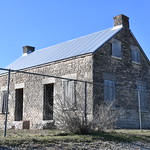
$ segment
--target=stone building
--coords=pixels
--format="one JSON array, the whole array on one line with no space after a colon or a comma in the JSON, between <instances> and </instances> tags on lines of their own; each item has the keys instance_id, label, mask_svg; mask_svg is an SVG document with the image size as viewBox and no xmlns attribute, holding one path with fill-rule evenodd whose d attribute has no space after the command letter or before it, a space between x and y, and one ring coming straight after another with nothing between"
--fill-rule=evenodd
<instances>
[{"instance_id":1,"label":"stone building","mask_svg":"<svg viewBox=\"0 0 150 150\"><path fill-rule=\"evenodd\" d=\"M8 127L22 128L22 125L25 121L30 124L30 128L41 128L45 125L57 121L53 118L57 115L54 108L57 103L58 96L63 101L65 101L65 97L69 97L72 105L78 105L78 102L84 99L84 82L78 82L77 79L97 84L87 84L87 120L92 119L94 111L96 105L102 102L114 102L111 110L120 110L125 113L118 118L117 126L120 128L139 128L140 124L140 119L141 116L142 126L144 128L150 128L150 101L149 97L150 83L150 65L149 60L147 57L130 29L128 16L123 15L119 15L114 18L114 26L111 28L78 38L43 49L35 51L35 47L27 46L23 46L23 55L18 59L7 67L10 69L42 74L51 76L62 77L62 79L43 76L36 76L29 74L18 73L16 72L11 73L10 84L10 90L8 108ZM4 120L6 92L7 88L7 74L4 72L0 74L0 90L1 94L0 107L1 114L0 115L0 120ZM82 96L80 100L77 99L77 93ZM3 121L0 121L0 125L3 126ZM75 80L65 80L65 78L73 79ZM140 107L140 116L139 118L139 105ZM47 108L49 104L51 109Z\"/></svg>"}]
</instances>

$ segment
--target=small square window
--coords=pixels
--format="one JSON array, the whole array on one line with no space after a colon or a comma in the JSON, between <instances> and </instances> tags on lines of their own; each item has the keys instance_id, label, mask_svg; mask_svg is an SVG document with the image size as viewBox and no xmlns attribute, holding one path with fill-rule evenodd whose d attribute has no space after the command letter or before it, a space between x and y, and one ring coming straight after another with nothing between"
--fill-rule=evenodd
<instances>
[{"instance_id":1,"label":"small square window","mask_svg":"<svg viewBox=\"0 0 150 150\"><path fill-rule=\"evenodd\" d=\"M113 39L112 44L112 56L121 58L122 57L121 46L121 42L119 40Z\"/></svg>"}]
</instances>

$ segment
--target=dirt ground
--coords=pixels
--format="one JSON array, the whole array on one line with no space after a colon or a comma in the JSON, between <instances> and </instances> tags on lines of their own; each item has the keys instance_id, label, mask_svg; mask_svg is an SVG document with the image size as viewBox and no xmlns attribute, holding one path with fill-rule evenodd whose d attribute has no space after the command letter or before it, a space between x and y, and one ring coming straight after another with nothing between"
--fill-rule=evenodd
<instances>
[{"instance_id":1,"label":"dirt ground","mask_svg":"<svg viewBox=\"0 0 150 150\"><path fill-rule=\"evenodd\" d=\"M13 146L9 147L6 146L2 148L1 146L0 150L150 150L150 143L143 143L139 142L131 143L120 143L99 141L95 141L93 142L79 142L81 143L75 142L76 143L68 142L59 142L47 144L42 144L24 143L22 144L17 147L15 146L14 148Z\"/></svg>"}]
</instances>

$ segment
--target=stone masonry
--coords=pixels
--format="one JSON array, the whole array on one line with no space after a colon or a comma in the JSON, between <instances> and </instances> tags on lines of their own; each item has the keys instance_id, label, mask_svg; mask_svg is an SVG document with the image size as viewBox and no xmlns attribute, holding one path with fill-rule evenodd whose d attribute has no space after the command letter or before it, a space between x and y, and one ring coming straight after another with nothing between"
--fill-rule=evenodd
<instances>
[{"instance_id":1,"label":"stone masonry","mask_svg":"<svg viewBox=\"0 0 150 150\"><path fill-rule=\"evenodd\" d=\"M57 101L62 99L62 80L58 79L39 76L25 74L19 73L11 73L10 91L9 106L8 124L8 128L11 128L15 126L15 128L22 129L22 122L28 120L30 121L30 128L43 128L43 126L49 123L51 123L55 120L44 121L43 118L43 94L44 92L43 85L53 83L54 85L54 108L55 106ZM84 55L86 56L81 56L74 58L69 59L62 61L60 61L37 67L35 67L25 70L25 71L43 74L47 75L51 75L55 76L68 78L81 80L90 81L92 82L92 55ZM19 88L23 88L23 121L16 121L14 121L15 103L15 89L21 89ZM84 84L82 83L78 83L77 81L76 89L78 93L80 92L82 96L79 100L80 101L84 102ZM7 75L1 75L0 78L0 83L1 91L6 90L7 80ZM92 90L89 90L93 87L90 85L88 85L88 105L92 106L92 93L91 95ZM92 112L91 107L89 107L87 115L91 116ZM4 115L0 115L1 119L4 120ZM4 122L0 122L1 127L3 127ZM55 110L54 112L54 117L55 115Z\"/></svg>"},{"instance_id":2,"label":"stone masonry","mask_svg":"<svg viewBox=\"0 0 150 150\"><path fill-rule=\"evenodd\" d=\"M107 78L115 80L116 86L116 100L115 109L120 109L120 112L124 112L120 117L118 121L118 127L121 128L139 128L139 110L137 92L137 84L138 82L142 82L147 88L147 90L150 90L150 74L149 76L150 69L149 62L138 43L132 34L129 28L125 25L125 28L111 39L108 41L100 48L93 54L93 81L100 84L100 86L96 86L93 88L95 97L94 103L96 103L103 100L104 95L100 93L104 93L104 84L103 86L105 75L109 76L105 78ZM112 54L112 39L116 39L120 41L121 41L122 47L122 58L113 57ZM149 120L150 122L150 114L149 110L150 110L149 92L147 92L148 106L148 111L144 112L142 112L142 117L143 127L148 128L150 127ZM137 46L140 50L140 59L141 59L139 64L131 61L131 53L130 46L133 45ZM100 92L97 90L100 89Z\"/></svg>"},{"instance_id":3,"label":"stone masonry","mask_svg":"<svg viewBox=\"0 0 150 150\"><path fill-rule=\"evenodd\" d=\"M88 120L93 119L95 111L95 106L104 102L104 80L111 80L115 81L115 99L112 111L120 111L117 124L117 128L139 128L139 107L138 98L137 85L141 84L145 86L147 91L147 111L141 111L142 119L142 128L150 128L150 83L150 64L148 59L137 41L129 28L129 18L123 15L118 16L114 17L114 26L122 25L123 26L122 30L117 33L110 39L106 42L93 53L87 54L66 59L54 62L36 67L32 67L24 70L24 71L43 74L48 75L68 78L87 81L96 83L98 84L87 84L87 116ZM42 129L51 124L55 124L57 122L57 118L51 120L43 120L43 111L44 107L43 105L44 85L49 84L54 84L54 100L53 105L55 109L57 106L57 101L62 99L63 92L62 91L62 79L46 77L42 76L20 73L11 72L10 87L8 110L9 111L8 118L8 128L14 128L18 129L27 128L28 125L30 129ZM15 121L15 108L16 110L15 101L16 89L23 89L23 117L21 121ZM76 82L76 94L78 94L77 101L77 106L80 102L84 105L85 92L84 90L85 86L84 83ZM116 57L112 56L112 41L115 39L121 42L121 49L122 57ZM140 54L140 63L133 62L131 59L131 46L135 46L138 47ZM7 90L7 74L0 74L0 92ZM3 129L4 121L4 114L0 114L0 125ZM54 108L53 113L54 118L57 114ZM2 97L0 101L0 106L2 106Z\"/></svg>"}]
</instances>

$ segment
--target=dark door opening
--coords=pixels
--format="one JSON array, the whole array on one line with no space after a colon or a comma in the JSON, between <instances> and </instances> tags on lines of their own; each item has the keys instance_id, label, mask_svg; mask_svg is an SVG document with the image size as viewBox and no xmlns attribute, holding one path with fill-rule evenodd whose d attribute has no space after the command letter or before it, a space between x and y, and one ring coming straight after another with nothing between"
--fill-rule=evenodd
<instances>
[{"instance_id":1,"label":"dark door opening","mask_svg":"<svg viewBox=\"0 0 150 150\"><path fill-rule=\"evenodd\" d=\"M45 84L44 87L44 97L43 112L43 120L53 120L53 96L54 88L54 84Z\"/></svg>"},{"instance_id":2,"label":"dark door opening","mask_svg":"<svg viewBox=\"0 0 150 150\"><path fill-rule=\"evenodd\" d=\"M15 92L15 121L21 121L23 118L23 89L16 89Z\"/></svg>"}]
</instances>

